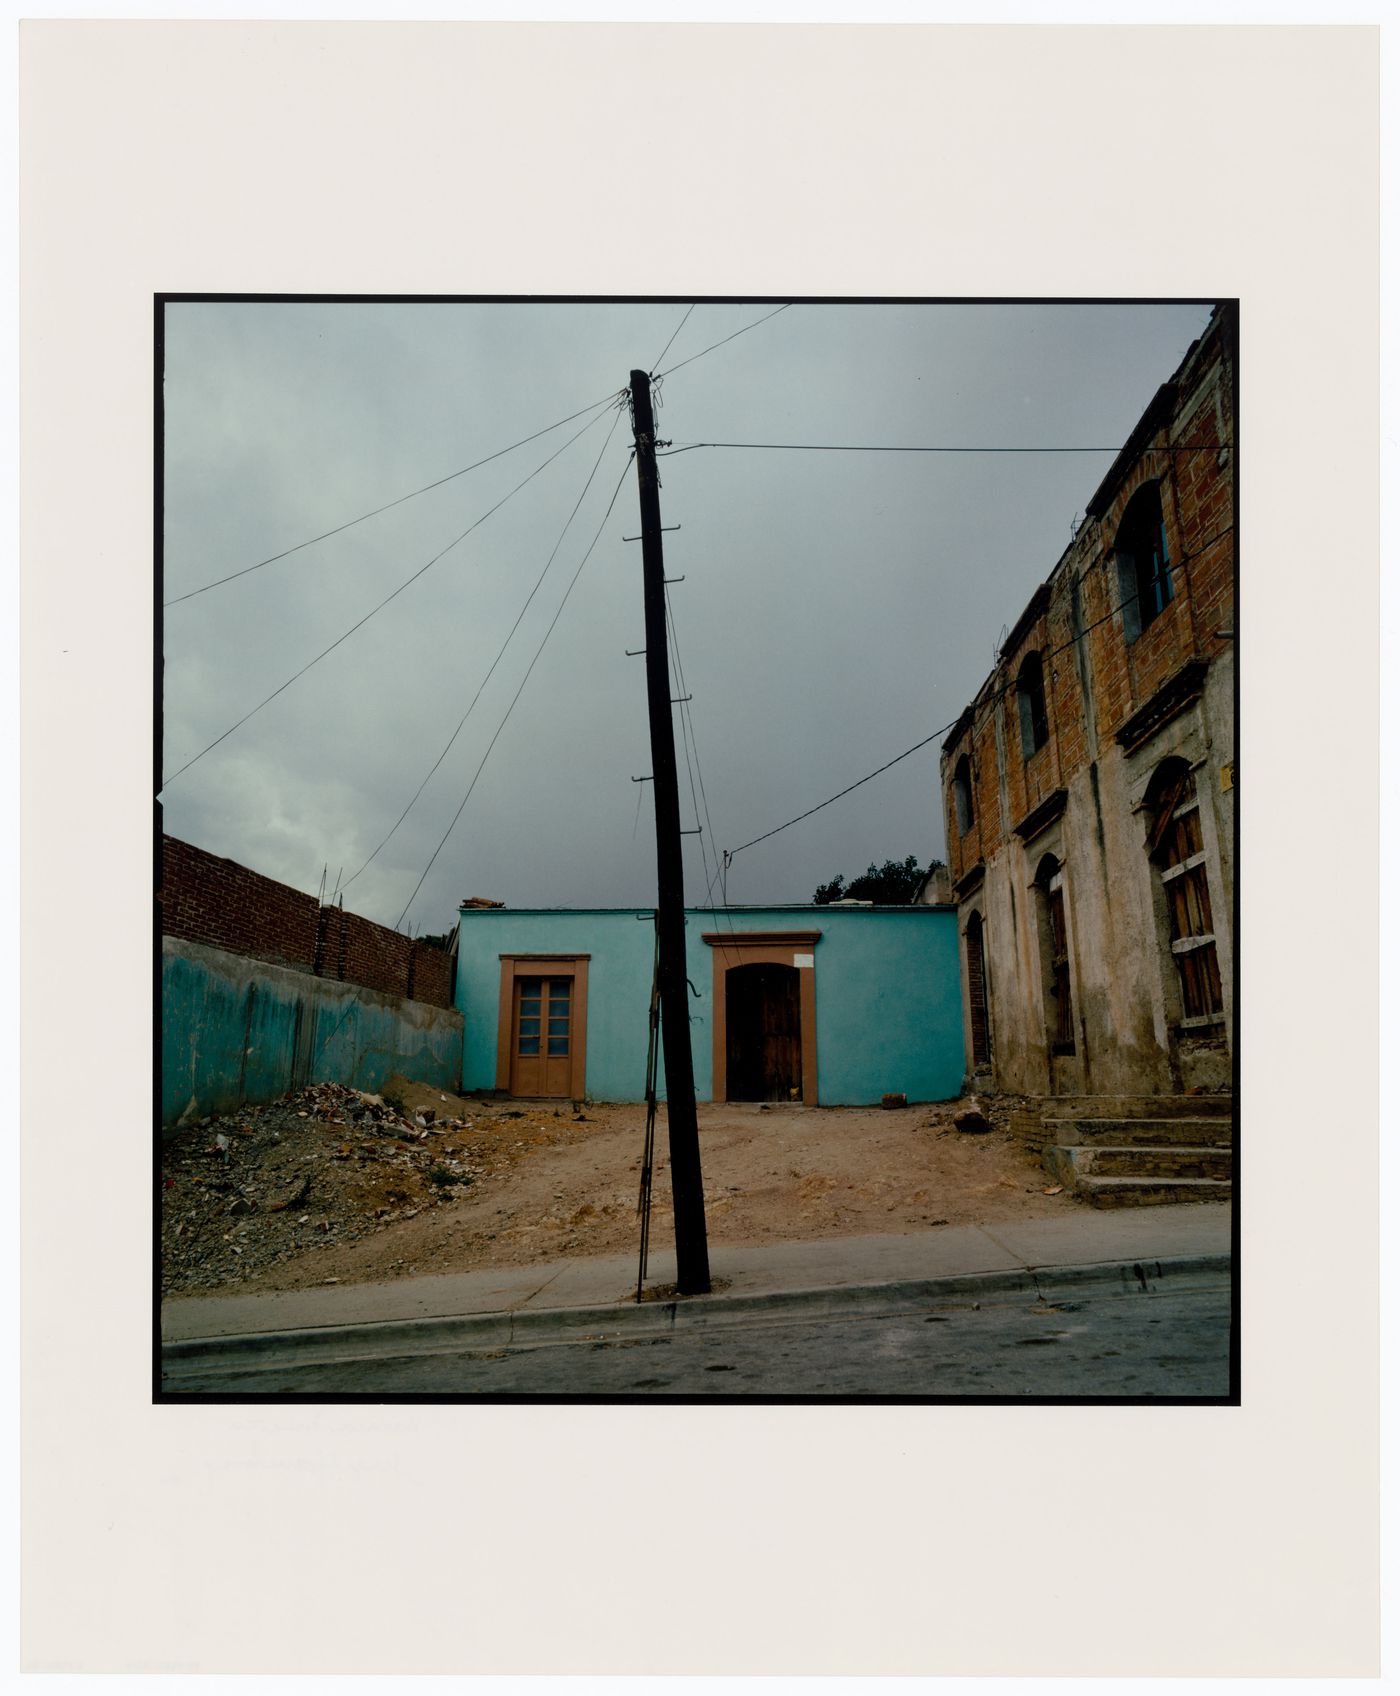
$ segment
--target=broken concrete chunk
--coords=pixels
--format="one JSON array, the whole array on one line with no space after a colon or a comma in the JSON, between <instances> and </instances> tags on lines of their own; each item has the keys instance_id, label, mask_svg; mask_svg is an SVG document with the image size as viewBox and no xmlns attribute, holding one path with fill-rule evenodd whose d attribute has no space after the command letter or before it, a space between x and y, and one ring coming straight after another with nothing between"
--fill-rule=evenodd
<instances>
[{"instance_id":1,"label":"broken concrete chunk","mask_svg":"<svg viewBox=\"0 0 1400 1696\"><path fill-rule=\"evenodd\" d=\"M983 1134L989 1132L994 1128L982 1110L979 1101L974 1097L969 1099L966 1105L953 1115L953 1124L958 1131L970 1134Z\"/></svg>"}]
</instances>

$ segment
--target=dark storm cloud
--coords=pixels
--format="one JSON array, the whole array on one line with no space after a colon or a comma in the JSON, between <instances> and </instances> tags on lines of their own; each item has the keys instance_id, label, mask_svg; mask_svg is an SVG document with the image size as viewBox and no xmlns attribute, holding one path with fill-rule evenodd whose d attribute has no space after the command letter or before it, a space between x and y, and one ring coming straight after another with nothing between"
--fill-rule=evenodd
<instances>
[{"instance_id":1,"label":"dark storm cloud","mask_svg":"<svg viewBox=\"0 0 1400 1696\"><path fill-rule=\"evenodd\" d=\"M998 638L1057 560L1111 455L885 455L694 450L661 461L668 574L687 579L671 593L714 842L687 837L687 897L701 897L718 855L825 798L957 716L991 667ZM308 891L355 872L389 831L464 713L557 541L615 418L578 421L356 527L167 610L165 630L166 773L174 772L428 562L582 428L583 435L357 632L167 787L166 829ZM632 366L653 367L685 305L313 305L181 303L169 307L166 344L166 600L177 597L469 464L625 386ZM1117 447L1209 316L1202 307L797 306L675 372L660 386L659 434L678 443L710 441ZM517 905L650 905L655 883L650 791L629 778L649 772L643 668L639 558L635 474L629 471L600 539L407 922L422 931L446 928L462 895L483 894ZM467 724L404 824L349 888L347 907L395 921L463 798L625 470L631 438L624 413L553 565ZM728 880L731 901L808 900L817 882L891 856L943 854L935 743L830 809L740 856ZM762 306L696 306L666 356L670 367L764 314ZM689 775L681 763L682 814L693 824Z\"/></svg>"}]
</instances>

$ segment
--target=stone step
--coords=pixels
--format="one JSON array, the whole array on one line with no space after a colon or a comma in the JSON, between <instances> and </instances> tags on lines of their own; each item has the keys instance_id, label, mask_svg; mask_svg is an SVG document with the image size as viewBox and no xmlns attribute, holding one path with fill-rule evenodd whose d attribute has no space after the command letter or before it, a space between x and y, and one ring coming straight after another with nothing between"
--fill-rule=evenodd
<instances>
[{"instance_id":1,"label":"stone step","mask_svg":"<svg viewBox=\"0 0 1400 1696\"><path fill-rule=\"evenodd\" d=\"M1202 1178L1229 1181L1232 1176L1232 1151L1228 1148L1163 1145L1145 1148L1128 1146L1096 1147L1049 1145L1042 1150L1042 1164L1055 1179L1077 1189L1083 1177L1125 1177L1139 1179Z\"/></svg>"},{"instance_id":2,"label":"stone step","mask_svg":"<svg viewBox=\"0 0 1400 1696\"><path fill-rule=\"evenodd\" d=\"M1121 1120L1184 1118L1193 1119L1218 1118L1232 1120L1235 1102L1233 1095L1166 1095L1142 1097L1104 1096L1048 1096L1040 1098L1033 1107L1045 1120L1081 1120L1098 1119Z\"/></svg>"},{"instance_id":3,"label":"stone step","mask_svg":"<svg viewBox=\"0 0 1400 1696\"><path fill-rule=\"evenodd\" d=\"M1077 1193L1097 1208L1168 1204L1196 1201L1229 1201L1232 1193L1231 1182L1205 1178L1155 1179L1086 1176L1080 1180Z\"/></svg>"},{"instance_id":4,"label":"stone step","mask_svg":"<svg viewBox=\"0 0 1400 1696\"><path fill-rule=\"evenodd\" d=\"M1233 1140L1233 1126L1231 1120L1211 1118L1199 1119L1176 1118L1160 1120L1049 1119L1026 1125L1018 1134L1028 1145L1095 1146L1115 1147L1154 1146L1229 1147Z\"/></svg>"}]
</instances>

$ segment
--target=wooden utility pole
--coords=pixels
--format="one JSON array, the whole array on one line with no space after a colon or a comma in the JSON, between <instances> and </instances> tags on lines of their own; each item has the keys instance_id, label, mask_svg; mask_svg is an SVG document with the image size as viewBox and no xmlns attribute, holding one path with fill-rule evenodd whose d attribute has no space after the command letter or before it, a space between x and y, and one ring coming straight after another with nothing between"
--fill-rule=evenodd
<instances>
[{"instance_id":1,"label":"wooden utility pole","mask_svg":"<svg viewBox=\"0 0 1400 1696\"><path fill-rule=\"evenodd\" d=\"M642 370L631 371L631 399L639 484L643 565L647 684L657 842L658 894L659 990L679 1293L708 1293L710 1282L689 1017L679 799L669 676L661 528L650 375Z\"/></svg>"}]
</instances>

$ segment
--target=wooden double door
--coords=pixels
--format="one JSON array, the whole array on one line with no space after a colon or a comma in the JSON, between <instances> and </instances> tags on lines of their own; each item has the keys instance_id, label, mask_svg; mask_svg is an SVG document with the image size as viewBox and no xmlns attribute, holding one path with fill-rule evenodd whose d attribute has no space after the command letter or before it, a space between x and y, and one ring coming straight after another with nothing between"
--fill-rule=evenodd
<instances>
[{"instance_id":1,"label":"wooden double door","mask_svg":"<svg viewBox=\"0 0 1400 1696\"><path fill-rule=\"evenodd\" d=\"M727 1098L734 1101L784 1101L803 1099L802 1030L799 971L792 966L762 962L735 966L725 973Z\"/></svg>"},{"instance_id":2,"label":"wooden double door","mask_svg":"<svg viewBox=\"0 0 1400 1696\"><path fill-rule=\"evenodd\" d=\"M522 1096L563 1097L571 1095L574 1030L574 977L541 975L515 977L511 1049L510 1094Z\"/></svg>"}]
</instances>

